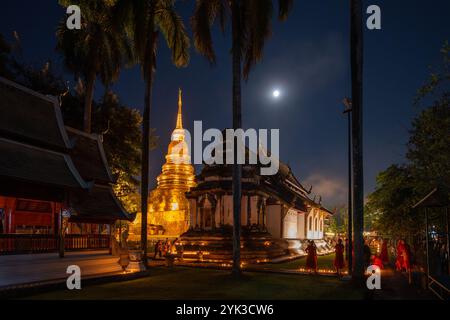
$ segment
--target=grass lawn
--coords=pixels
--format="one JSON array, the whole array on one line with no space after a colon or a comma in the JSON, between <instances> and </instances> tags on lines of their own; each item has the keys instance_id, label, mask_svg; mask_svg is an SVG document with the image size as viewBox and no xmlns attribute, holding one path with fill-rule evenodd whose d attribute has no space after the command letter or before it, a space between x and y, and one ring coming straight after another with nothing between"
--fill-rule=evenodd
<instances>
[{"instance_id":1,"label":"grass lawn","mask_svg":"<svg viewBox=\"0 0 450 320\"><path fill-rule=\"evenodd\" d=\"M306 257L303 257L292 261L281 263L265 264L264 267L265 267L278 270L281 269L298 269L301 267L306 267ZM335 270L334 268L333 261L334 263L335 254L329 254L331 255L318 256L318 269L328 269Z\"/></svg>"},{"instance_id":2,"label":"grass lawn","mask_svg":"<svg viewBox=\"0 0 450 320\"><path fill-rule=\"evenodd\" d=\"M163 300L174 299L285 299L293 300L298 299L363 299L363 294L355 289L348 283L333 277L328 277L308 275L293 275L258 273L245 273L243 278L239 280L232 278L229 271L177 267L170 269L156 266L150 276L136 280L89 286L74 291L64 290L45 293L27 298L30 299L159 299Z\"/></svg>"}]
</instances>

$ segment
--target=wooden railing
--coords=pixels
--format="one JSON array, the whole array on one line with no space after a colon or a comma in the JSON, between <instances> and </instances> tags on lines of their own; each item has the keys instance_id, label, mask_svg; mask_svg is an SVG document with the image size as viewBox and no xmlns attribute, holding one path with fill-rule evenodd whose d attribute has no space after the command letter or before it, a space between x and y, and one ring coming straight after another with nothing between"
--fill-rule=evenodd
<instances>
[{"instance_id":1,"label":"wooden railing","mask_svg":"<svg viewBox=\"0 0 450 320\"><path fill-rule=\"evenodd\" d=\"M32 253L36 253L56 251L58 242L56 237L49 235L39 235L17 234L0 234L0 254L13 254Z\"/></svg>"},{"instance_id":2,"label":"wooden railing","mask_svg":"<svg viewBox=\"0 0 450 320\"><path fill-rule=\"evenodd\" d=\"M0 234L0 255L13 254L41 253L58 251L59 237L52 235L40 235L18 234ZM110 247L110 235L85 235L67 234L64 241L65 250L70 251L82 250L107 249Z\"/></svg>"},{"instance_id":3,"label":"wooden railing","mask_svg":"<svg viewBox=\"0 0 450 320\"><path fill-rule=\"evenodd\" d=\"M428 287L439 299L444 300L450 300L450 289L443 284L439 281L431 276L428 276Z\"/></svg>"},{"instance_id":4,"label":"wooden railing","mask_svg":"<svg viewBox=\"0 0 450 320\"><path fill-rule=\"evenodd\" d=\"M65 240L65 249L69 251L73 250L98 249L105 249L109 248L110 244L110 235L100 235L92 234L90 235L66 235Z\"/></svg>"}]
</instances>

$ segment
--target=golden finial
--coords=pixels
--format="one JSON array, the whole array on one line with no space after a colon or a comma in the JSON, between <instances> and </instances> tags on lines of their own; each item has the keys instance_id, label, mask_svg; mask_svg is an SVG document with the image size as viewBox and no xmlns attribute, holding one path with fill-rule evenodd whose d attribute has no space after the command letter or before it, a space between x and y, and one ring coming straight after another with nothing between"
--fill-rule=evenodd
<instances>
[{"instance_id":1,"label":"golden finial","mask_svg":"<svg viewBox=\"0 0 450 320\"><path fill-rule=\"evenodd\" d=\"M182 92L181 88L179 88L178 105L178 113L177 118L176 129L181 129L183 128L182 121Z\"/></svg>"}]
</instances>

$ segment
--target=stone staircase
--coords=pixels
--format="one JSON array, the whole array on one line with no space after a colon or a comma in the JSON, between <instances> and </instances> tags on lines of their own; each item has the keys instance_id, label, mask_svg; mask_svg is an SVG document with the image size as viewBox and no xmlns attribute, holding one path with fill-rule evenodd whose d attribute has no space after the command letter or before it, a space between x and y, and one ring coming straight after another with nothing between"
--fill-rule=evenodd
<instances>
[{"instance_id":1,"label":"stone staircase","mask_svg":"<svg viewBox=\"0 0 450 320\"><path fill-rule=\"evenodd\" d=\"M192 261L218 263L229 264L232 260L232 251L233 247L232 240L232 236L228 234L212 233L199 233L191 231L183 234L180 240L180 244L177 248L177 256L182 259L188 261ZM272 260L290 256L290 252L288 248L288 241L281 239L274 239L269 233L261 232L253 232L249 233L243 233L241 237L241 260L244 264L255 263L271 262Z\"/></svg>"}]
</instances>

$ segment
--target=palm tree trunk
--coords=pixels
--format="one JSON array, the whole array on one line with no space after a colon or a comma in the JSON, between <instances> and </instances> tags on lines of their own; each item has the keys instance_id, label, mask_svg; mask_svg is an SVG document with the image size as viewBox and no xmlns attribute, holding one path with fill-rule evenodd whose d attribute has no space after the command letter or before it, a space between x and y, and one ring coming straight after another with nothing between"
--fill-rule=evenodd
<instances>
[{"instance_id":1,"label":"palm tree trunk","mask_svg":"<svg viewBox=\"0 0 450 320\"><path fill-rule=\"evenodd\" d=\"M87 76L86 83L86 90L84 106L84 112L83 127L85 132L87 133L91 133L92 105L96 75L95 71L93 71Z\"/></svg>"},{"instance_id":2,"label":"palm tree trunk","mask_svg":"<svg viewBox=\"0 0 450 320\"><path fill-rule=\"evenodd\" d=\"M232 92L233 96L233 129L238 129L242 127L241 104L241 59L240 36L240 0L232 0L232 7L232 62L233 84ZM234 145L234 160L233 171L233 261L232 274L239 277L241 273L240 250L241 222L241 192L242 166L236 163L237 157L238 143L237 138L235 138Z\"/></svg>"},{"instance_id":3,"label":"palm tree trunk","mask_svg":"<svg viewBox=\"0 0 450 320\"><path fill-rule=\"evenodd\" d=\"M150 39L148 39L149 43L147 46L146 59L148 59L146 66L147 70L146 74L145 103L143 118L142 154L141 181L141 248L143 252L143 261L146 268L147 266L147 224L148 204L149 182L149 155L150 125L150 116L153 80L153 55L154 49L153 47L155 43L154 38L154 20L153 9L151 8L149 23L149 29Z\"/></svg>"},{"instance_id":4,"label":"palm tree trunk","mask_svg":"<svg viewBox=\"0 0 450 320\"><path fill-rule=\"evenodd\" d=\"M363 211L364 207L363 150L363 118L362 114L363 108L363 81L362 77L363 69L363 36L362 5L361 0L351 0L351 32L350 36L351 44L351 67L352 89L352 123L353 185L353 219L354 241L354 251L355 257L353 275L352 275L356 282L360 282L363 278L364 274L363 245L364 246L363 232L364 222Z\"/></svg>"}]
</instances>

